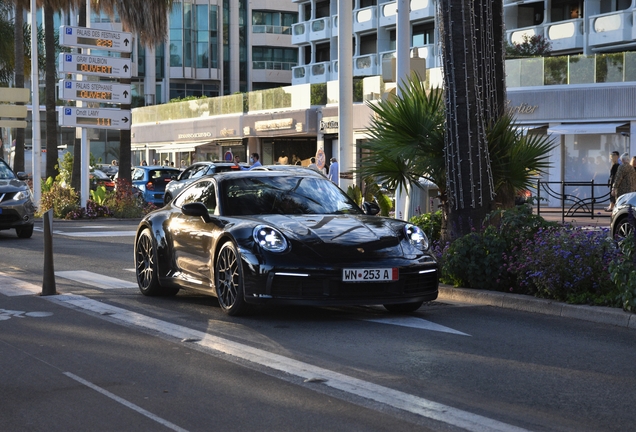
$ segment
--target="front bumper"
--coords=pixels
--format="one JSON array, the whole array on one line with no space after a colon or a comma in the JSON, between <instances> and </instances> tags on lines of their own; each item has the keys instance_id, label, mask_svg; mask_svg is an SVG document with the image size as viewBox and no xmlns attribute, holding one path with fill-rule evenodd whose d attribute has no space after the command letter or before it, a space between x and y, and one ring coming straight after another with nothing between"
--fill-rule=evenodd
<instances>
[{"instance_id":1,"label":"front bumper","mask_svg":"<svg viewBox=\"0 0 636 432\"><path fill-rule=\"evenodd\" d=\"M306 271L275 269L259 275L253 273L245 275L245 298L248 303L254 303L310 305L324 305L395 304L435 300L438 294L439 272L436 264L423 267L400 267L398 281L382 282L342 282L342 269L321 270L317 269Z\"/></svg>"},{"instance_id":2,"label":"front bumper","mask_svg":"<svg viewBox=\"0 0 636 432\"><path fill-rule=\"evenodd\" d=\"M8 229L17 228L24 226L32 225L34 222L35 207L30 200L22 200L18 201L6 201L0 202L0 230L4 230Z\"/></svg>"}]
</instances>

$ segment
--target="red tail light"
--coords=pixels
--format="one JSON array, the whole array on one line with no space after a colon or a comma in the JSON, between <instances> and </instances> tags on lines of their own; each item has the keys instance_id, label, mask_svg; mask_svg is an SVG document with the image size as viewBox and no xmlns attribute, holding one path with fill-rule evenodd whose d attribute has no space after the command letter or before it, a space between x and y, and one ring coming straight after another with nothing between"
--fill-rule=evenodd
<instances>
[{"instance_id":1,"label":"red tail light","mask_svg":"<svg viewBox=\"0 0 636 432\"><path fill-rule=\"evenodd\" d=\"M152 182L148 182L146 185L146 189L149 190L154 190L154 184Z\"/></svg>"}]
</instances>

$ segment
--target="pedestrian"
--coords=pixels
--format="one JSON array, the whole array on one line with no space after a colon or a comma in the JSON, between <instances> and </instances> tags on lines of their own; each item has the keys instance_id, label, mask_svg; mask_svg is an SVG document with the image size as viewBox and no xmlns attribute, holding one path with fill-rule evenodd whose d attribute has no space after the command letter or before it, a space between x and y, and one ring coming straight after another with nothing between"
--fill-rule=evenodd
<instances>
[{"instance_id":1,"label":"pedestrian","mask_svg":"<svg viewBox=\"0 0 636 432\"><path fill-rule=\"evenodd\" d=\"M618 151L613 151L610 155L611 167L610 172L610 176L608 182L608 186L610 189L610 205L604 210L608 211L612 211L616 200L616 197L612 194L614 182L619 165L618 163L619 155Z\"/></svg>"},{"instance_id":2,"label":"pedestrian","mask_svg":"<svg viewBox=\"0 0 636 432\"><path fill-rule=\"evenodd\" d=\"M147 166L148 165L146 161L147 160L143 160L141 165L143 166Z\"/></svg>"},{"instance_id":3,"label":"pedestrian","mask_svg":"<svg viewBox=\"0 0 636 432\"><path fill-rule=\"evenodd\" d=\"M311 157L310 160L310 165L309 163L308 168L312 169L316 171L320 171L319 170L316 164L316 160L315 157Z\"/></svg>"},{"instance_id":4,"label":"pedestrian","mask_svg":"<svg viewBox=\"0 0 636 432\"><path fill-rule=\"evenodd\" d=\"M242 170L251 170L259 167L263 167L260 161L260 157L258 153L255 152L250 155L250 162L251 166L249 168L241 167L235 160L235 165L236 165Z\"/></svg>"},{"instance_id":5,"label":"pedestrian","mask_svg":"<svg viewBox=\"0 0 636 432\"><path fill-rule=\"evenodd\" d=\"M636 156L633 156L631 162L631 164L634 168L636 172Z\"/></svg>"},{"instance_id":6,"label":"pedestrian","mask_svg":"<svg viewBox=\"0 0 636 432\"><path fill-rule=\"evenodd\" d=\"M330 160L331 163L329 169L328 176L327 176L329 180L330 180L334 183L339 186L339 166L336 158L332 157Z\"/></svg>"},{"instance_id":7,"label":"pedestrian","mask_svg":"<svg viewBox=\"0 0 636 432\"><path fill-rule=\"evenodd\" d=\"M615 178L611 194L617 199L623 194L636 191L636 172L630 163L630 157L627 152L620 156L622 164L618 167Z\"/></svg>"}]
</instances>

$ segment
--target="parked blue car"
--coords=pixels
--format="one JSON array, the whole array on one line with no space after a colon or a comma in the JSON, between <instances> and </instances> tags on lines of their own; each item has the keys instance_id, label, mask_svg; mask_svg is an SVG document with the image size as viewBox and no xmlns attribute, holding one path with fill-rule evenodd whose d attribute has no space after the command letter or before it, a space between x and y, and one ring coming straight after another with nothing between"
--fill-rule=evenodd
<instances>
[{"instance_id":1,"label":"parked blue car","mask_svg":"<svg viewBox=\"0 0 636 432\"><path fill-rule=\"evenodd\" d=\"M150 203L162 208L164 203L163 198L166 186L174 177L179 175L180 171L179 169L163 166L138 166L133 168L131 175L132 185L140 191L141 196L146 203Z\"/></svg>"}]
</instances>

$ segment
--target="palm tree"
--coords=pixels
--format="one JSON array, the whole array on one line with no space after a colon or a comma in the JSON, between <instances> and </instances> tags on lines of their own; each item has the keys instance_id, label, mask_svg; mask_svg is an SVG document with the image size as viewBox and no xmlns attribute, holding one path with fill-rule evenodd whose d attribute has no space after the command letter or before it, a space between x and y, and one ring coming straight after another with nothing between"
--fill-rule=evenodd
<instances>
[{"instance_id":1,"label":"palm tree","mask_svg":"<svg viewBox=\"0 0 636 432\"><path fill-rule=\"evenodd\" d=\"M98 10L103 10L111 16L117 11L120 17L124 30L137 34L141 43L146 46L156 46L162 43L166 38L168 29L168 13L172 7L173 0L148 1L144 0L102 0L97 3L93 0L93 6ZM120 130L120 147L119 178L129 181L131 180L131 130ZM131 109L130 105L122 105L122 109ZM130 83L130 80L121 80L123 84Z\"/></svg>"},{"instance_id":2,"label":"palm tree","mask_svg":"<svg viewBox=\"0 0 636 432\"><path fill-rule=\"evenodd\" d=\"M442 90L434 90L427 92L416 74L401 84L401 96L369 105L375 114L369 130L370 138L363 146L364 151L359 172L362 177L372 177L388 184L390 188L418 185L418 180L423 177L439 187L443 215L442 224L442 238L449 240L454 238L448 224L453 209L449 203L446 158L445 151L447 130L445 126L446 117ZM546 171L548 167L548 157L553 145L546 135L524 135L517 129L511 116L503 113L495 122L493 126L485 130L485 137L491 170L496 206L503 208L512 208L516 192L532 187L533 176ZM479 225L484 218L474 221Z\"/></svg>"},{"instance_id":3,"label":"palm tree","mask_svg":"<svg viewBox=\"0 0 636 432\"><path fill-rule=\"evenodd\" d=\"M15 49L14 59L15 71L14 84L16 88L24 88L25 66L25 52L24 23L23 16L26 6L27 0L15 0L15 7L14 34L14 51ZM14 151L13 168L16 171L24 171L24 152L25 130L17 127L15 139L16 143Z\"/></svg>"},{"instance_id":4,"label":"palm tree","mask_svg":"<svg viewBox=\"0 0 636 432\"><path fill-rule=\"evenodd\" d=\"M503 19L503 0L476 1L468 0L449 0L439 2L440 30L442 37L442 56L444 64L445 99L446 111L446 147L445 151L450 237L455 238L471 231L492 210L495 196L495 184L488 151L487 132L504 113L505 89Z\"/></svg>"}]
</instances>

